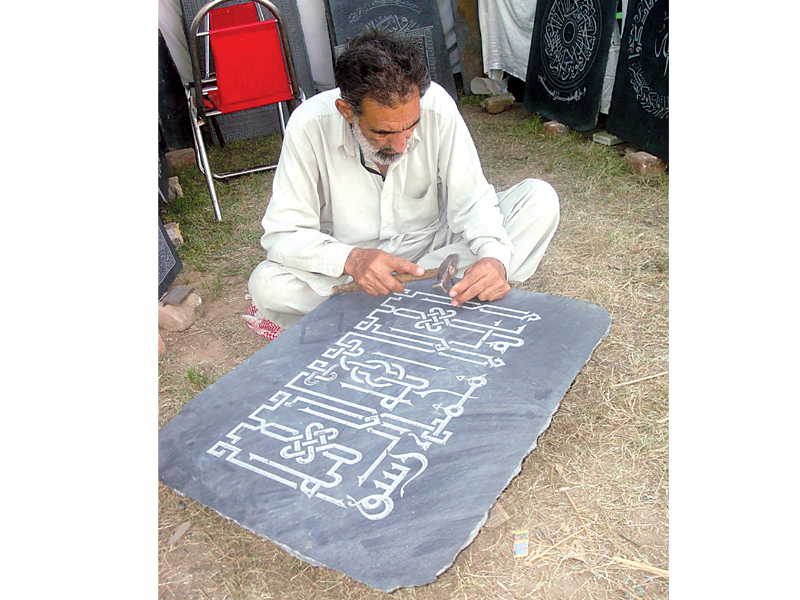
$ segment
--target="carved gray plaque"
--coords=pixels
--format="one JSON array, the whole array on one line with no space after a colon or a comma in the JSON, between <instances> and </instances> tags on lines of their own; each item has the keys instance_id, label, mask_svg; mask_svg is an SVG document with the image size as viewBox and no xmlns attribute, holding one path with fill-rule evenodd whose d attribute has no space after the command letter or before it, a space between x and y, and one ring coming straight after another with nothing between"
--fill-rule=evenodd
<instances>
[{"instance_id":1,"label":"carved gray plaque","mask_svg":"<svg viewBox=\"0 0 800 600\"><path fill-rule=\"evenodd\" d=\"M447 298L430 291L430 281L407 283L405 292L375 299L362 292L331 297L297 324L188 403L159 433L159 472L161 481L313 564L327 566L383 591L429 583L451 565L459 551L474 539L495 500L520 469L523 458L535 447L565 392L609 328L611 319L605 309L590 303L515 289L495 303L470 302L454 309Z\"/></svg>"},{"instance_id":2,"label":"carved gray plaque","mask_svg":"<svg viewBox=\"0 0 800 600\"><path fill-rule=\"evenodd\" d=\"M332 51L334 58L339 56L349 40L367 27L374 27L384 31L390 31L408 38L413 42L426 64L431 78L447 90L456 101L458 99L437 2L414 0L325 0Z\"/></svg>"}]
</instances>

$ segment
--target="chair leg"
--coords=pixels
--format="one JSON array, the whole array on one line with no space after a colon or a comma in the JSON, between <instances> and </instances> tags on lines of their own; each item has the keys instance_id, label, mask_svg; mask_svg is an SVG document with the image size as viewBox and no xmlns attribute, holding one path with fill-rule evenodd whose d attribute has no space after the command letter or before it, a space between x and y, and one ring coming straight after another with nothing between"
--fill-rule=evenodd
<instances>
[{"instance_id":1,"label":"chair leg","mask_svg":"<svg viewBox=\"0 0 800 600\"><path fill-rule=\"evenodd\" d=\"M286 137L285 136L285 120L283 108L283 102L279 102L277 105L279 114L279 118L282 138Z\"/></svg>"},{"instance_id":2,"label":"chair leg","mask_svg":"<svg viewBox=\"0 0 800 600\"><path fill-rule=\"evenodd\" d=\"M205 147L201 141L199 150L203 168L202 170L204 173L212 202L213 207L217 221L221 222L222 218L213 180L211 169L206 152ZM197 134L200 135L201 133L198 128Z\"/></svg>"},{"instance_id":3,"label":"chair leg","mask_svg":"<svg viewBox=\"0 0 800 600\"><path fill-rule=\"evenodd\" d=\"M212 172L199 124L197 120L197 112L193 106L190 96L190 117L196 153L196 157L199 158L198 168L204 174L217 221L221 222L222 218L213 180Z\"/></svg>"}]
</instances>

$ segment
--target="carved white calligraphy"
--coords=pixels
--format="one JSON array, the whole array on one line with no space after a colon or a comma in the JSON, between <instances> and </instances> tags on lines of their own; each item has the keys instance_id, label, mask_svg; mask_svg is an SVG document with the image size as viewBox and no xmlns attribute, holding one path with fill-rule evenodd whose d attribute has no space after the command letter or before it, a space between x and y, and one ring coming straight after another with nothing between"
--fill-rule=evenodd
<instances>
[{"instance_id":1,"label":"carved white calligraphy","mask_svg":"<svg viewBox=\"0 0 800 600\"><path fill-rule=\"evenodd\" d=\"M208 454L300 493L311 501L323 500L372 520L385 519L437 458L436 448L445 446L458 432L458 424L473 404L482 402L481 391L507 363L502 358L524 346L522 331L542 318L537 314L471 301L455 309L444 296L406 289L403 293L391 295L357 324L320 353L318 357L289 376L282 388L269 394L252 413L207 450Z\"/></svg>"}]
</instances>

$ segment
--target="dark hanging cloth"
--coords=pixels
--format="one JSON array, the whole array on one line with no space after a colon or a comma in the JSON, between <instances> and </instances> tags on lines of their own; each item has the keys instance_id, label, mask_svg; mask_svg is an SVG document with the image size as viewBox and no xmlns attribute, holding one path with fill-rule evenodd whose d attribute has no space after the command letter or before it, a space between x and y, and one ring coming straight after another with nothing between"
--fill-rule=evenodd
<instances>
[{"instance_id":1,"label":"dark hanging cloth","mask_svg":"<svg viewBox=\"0 0 800 600\"><path fill-rule=\"evenodd\" d=\"M616 12L617 0L539 0L536 9L523 104L530 110L546 118L558 121L576 130L584 131L593 129L597 124L602 89Z\"/></svg>"},{"instance_id":2,"label":"dark hanging cloth","mask_svg":"<svg viewBox=\"0 0 800 600\"><path fill-rule=\"evenodd\" d=\"M609 132L639 149L650 153L664 160L668 160L669 137L668 18L668 0L629 0L611 104L606 127Z\"/></svg>"},{"instance_id":3,"label":"dark hanging cloth","mask_svg":"<svg viewBox=\"0 0 800 600\"><path fill-rule=\"evenodd\" d=\"M158 110L159 120L167 146L169 151L192 147L193 143L188 109L185 91L176 67L162 34L159 29L158 36Z\"/></svg>"}]
</instances>

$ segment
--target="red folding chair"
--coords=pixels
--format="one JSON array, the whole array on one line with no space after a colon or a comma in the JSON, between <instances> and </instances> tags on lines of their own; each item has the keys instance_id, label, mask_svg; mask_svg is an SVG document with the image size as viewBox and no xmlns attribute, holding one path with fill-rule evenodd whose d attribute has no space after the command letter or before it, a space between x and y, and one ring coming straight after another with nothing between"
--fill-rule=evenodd
<instances>
[{"instance_id":1,"label":"red folding chair","mask_svg":"<svg viewBox=\"0 0 800 600\"><path fill-rule=\"evenodd\" d=\"M277 164L264 165L216 174L211 168L205 145L202 128L211 122L221 141L221 133L213 120L216 116L259 107L277 104L282 135L286 134L283 104L290 113L305 97L297 82L291 51L282 18L278 10L271 2L264 0L225 6L235 0L213 0L201 8L194 18L190 28L189 41L194 80L186 88L198 168L205 176L217 220L222 220L214 181L275 168ZM204 61L202 71L197 43L201 38L204 42L202 50ZM274 18L263 18L265 7Z\"/></svg>"}]
</instances>

